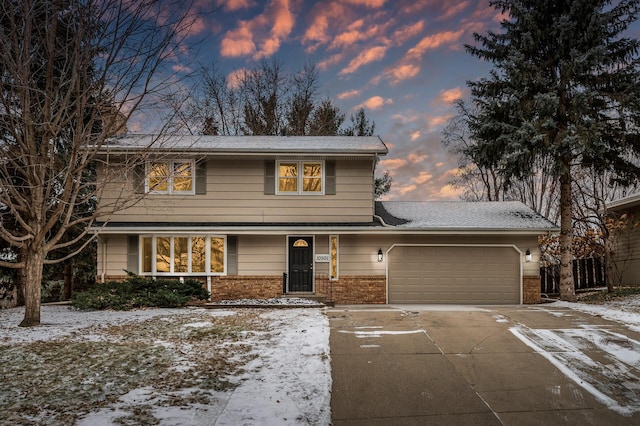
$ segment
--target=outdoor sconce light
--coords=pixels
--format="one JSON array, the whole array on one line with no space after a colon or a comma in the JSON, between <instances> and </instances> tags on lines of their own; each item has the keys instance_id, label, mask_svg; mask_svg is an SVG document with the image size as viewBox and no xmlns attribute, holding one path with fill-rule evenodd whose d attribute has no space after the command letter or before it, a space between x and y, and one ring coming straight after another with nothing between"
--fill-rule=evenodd
<instances>
[{"instance_id":1,"label":"outdoor sconce light","mask_svg":"<svg viewBox=\"0 0 640 426\"><path fill-rule=\"evenodd\" d=\"M383 253L381 249L382 248L380 248L377 253L377 256L378 262L382 262L383 260Z\"/></svg>"},{"instance_id":2,"label":"outdoor sconce light","mask_svg":"<svg viewBox=\"0 0 640 426\"><path fill-rule=\"evenodd\" d=\"M525 253L525 261L527 262L531 262L532 258L531 252L528 248Z\"/></svg>"}]
</instances>

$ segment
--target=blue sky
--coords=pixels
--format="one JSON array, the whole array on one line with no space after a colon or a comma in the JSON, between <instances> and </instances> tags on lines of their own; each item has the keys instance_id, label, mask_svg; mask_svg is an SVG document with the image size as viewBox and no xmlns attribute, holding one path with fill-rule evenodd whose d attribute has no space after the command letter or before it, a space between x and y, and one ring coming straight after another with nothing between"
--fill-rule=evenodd
<instances>
[{"instance_id":1,"label":"blue sky","mask_svg":"<svg viewBox=\"0 0 640 426\"><path fill-rule=\"evenodd\" d=\"M213 65L229 73L251 67L262 60L278 60L291 72L300 70L305 62L315 63L319 71L320 97L330 97L348 115L363 106L369 118L376 122L376 132L389 147L389 153L380 163L379 170L388 170L394 179L392 190L386 199L405 200L429 200L458 199L459 191L448 185L457 168L457 161L441 144L443 130L453 113L451 101L468 95L466 82L489 74L490 66L465 53L464 44L473 44L473 32L498 31L502 15L483 0L196 0L192 13L195 19L190 40L202 40L197 49L185 47L180 55L175 58L174 69L178 74L187 73L199 64Z\"/></svg>"}]
</instances>

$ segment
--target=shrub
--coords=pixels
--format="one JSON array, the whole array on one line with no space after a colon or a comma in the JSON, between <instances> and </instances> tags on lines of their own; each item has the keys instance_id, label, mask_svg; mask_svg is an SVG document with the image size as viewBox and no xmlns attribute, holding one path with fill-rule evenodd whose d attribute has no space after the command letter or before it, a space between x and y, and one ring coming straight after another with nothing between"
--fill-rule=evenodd
<instances>
[{"instance_id":1,"label":"shrub","mask_svg":"<svg viewBox=\"0 0 640 426\"><path fill-rule=\"evenodd\" d=\"M83 292L75 294L72 300L72 307L79 310L99 310L104 309L127 310L142 307L179 307L184 306L191 300L205 300L209 299L209 294L200 281L189 279L183 282L173 279L156 279L131 275L125 282L110 282L97 285Z\"/></svg>"}]
</instances>

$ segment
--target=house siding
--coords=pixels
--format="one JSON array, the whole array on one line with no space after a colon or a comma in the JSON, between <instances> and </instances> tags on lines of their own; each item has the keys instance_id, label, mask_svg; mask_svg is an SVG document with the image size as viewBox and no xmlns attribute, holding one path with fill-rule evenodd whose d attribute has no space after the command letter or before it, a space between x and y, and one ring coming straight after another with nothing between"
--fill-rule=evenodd
<instances>
[{"instance_id":1,"label":"house siding","mask_svg":"<svg viewBox=\"0 0 640 426\"><path fill-rule=\"evenodd\" d=\"M264 195L264 160L245 159L241 160L209 159L207 163L206 194L196 195L170 195L148 194L133 206L112 216L110 221L117 222L231 222L258 223L267 222L276 223L301 222L306 223L371 222L373 213L372 160L336 160L336 195ZM110 183L101 200L101 204L113 203L121 194L120 189L125 187L125 195L133 196L133 175L129 178Z\"/></svg>"}]
</instances>

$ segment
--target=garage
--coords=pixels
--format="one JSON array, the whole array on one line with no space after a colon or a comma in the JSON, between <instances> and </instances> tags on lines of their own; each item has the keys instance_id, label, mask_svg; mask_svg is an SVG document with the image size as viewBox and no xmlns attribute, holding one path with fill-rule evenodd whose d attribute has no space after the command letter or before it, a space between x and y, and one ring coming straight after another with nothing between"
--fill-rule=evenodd
<instances>
[{"instance_id":1,"label":"garage","mask_svg":"<svg viewBox=\"0 0 640 426\"><path fill-rule=\"evenodd\" d=\"M521 277L520 254L513 246L509 246L411 245L394 245L389 252L388 273L388 303L407 304L521 304Z\"/></svg>"}]
</instances>

